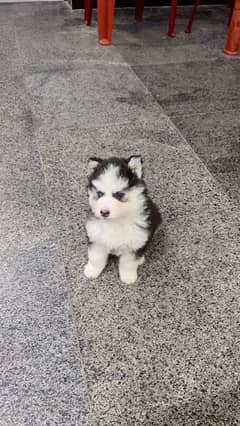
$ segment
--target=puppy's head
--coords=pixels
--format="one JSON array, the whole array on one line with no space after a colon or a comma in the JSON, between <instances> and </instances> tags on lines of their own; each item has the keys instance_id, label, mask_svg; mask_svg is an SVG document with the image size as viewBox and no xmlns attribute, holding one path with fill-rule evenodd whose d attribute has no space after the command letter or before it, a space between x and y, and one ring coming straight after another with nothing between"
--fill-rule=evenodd
<instances>
[{"instance_id":1,"label":"puppy's head","mask_svg":"<svg viewBox=\"0 0 240 426\"><path fill-rule=\"evenodd\" d=\"M88 166L90 175L88 188L89 202L91 209L96 217L104 220L115 219L129 216L141 208L144 202L144 196L145 186L142 180L142 160L140 156L133 156L128 159L124 159L112 158L103 160L98 158L90 158Z\"/></svg>"}]
</instances>

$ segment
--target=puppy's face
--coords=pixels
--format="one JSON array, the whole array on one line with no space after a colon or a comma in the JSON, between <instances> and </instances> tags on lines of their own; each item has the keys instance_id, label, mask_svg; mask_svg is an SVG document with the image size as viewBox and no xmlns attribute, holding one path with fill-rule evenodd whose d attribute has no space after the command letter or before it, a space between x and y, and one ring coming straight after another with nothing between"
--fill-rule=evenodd
<instances>
[{"instance_id":1,"label":"puppy's face","mask_svg":"<svg viewBox=\"0 0 240 426\"><path fill-rule=\"evenodd\" d=\"M94 158L89 160L89 167L90 173L88 190L90 206L95 216L103 220L108 220L126 217L134 213L144 201L143 194L145 187L141 180L142 174L142 161L140 156L134 156L127 160L123 159L112 158L104 160Z\"/></svg>"}]
</instances>

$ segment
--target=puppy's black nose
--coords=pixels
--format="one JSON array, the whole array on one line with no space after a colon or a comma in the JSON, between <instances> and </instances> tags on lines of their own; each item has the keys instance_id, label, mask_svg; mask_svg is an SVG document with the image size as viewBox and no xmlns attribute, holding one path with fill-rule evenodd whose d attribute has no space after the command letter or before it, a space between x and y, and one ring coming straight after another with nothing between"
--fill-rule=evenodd
<instances>
[{"instance_id":1,"label":"puppy's black nose","mask_svg":"<svg viewBox=\"0 0 240 426\"><path fill-rule=\"evenodd\" d=\"M100 212L103 217L108 217L110 215L110 211L108 210L101 210Z\"/></svg>"}]
</instances>

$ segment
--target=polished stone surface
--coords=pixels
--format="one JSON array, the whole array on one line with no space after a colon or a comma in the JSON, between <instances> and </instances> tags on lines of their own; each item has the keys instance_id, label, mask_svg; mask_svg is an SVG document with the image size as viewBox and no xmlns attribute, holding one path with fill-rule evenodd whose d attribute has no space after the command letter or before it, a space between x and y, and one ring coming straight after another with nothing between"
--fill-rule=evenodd
<instances>
[{"instance_id":1,"label":"polished stone surface","mask_svg":"<svg viewBox=\"0 0 240 426\"><path fill-rule=\"evenodd\" d=\"M79 357L79 350L77 337L72 318L72 309L69 302L65 284L64 270L60 260L58 248L52 245L40 245L30 250L14 251L6 250L1 256L1 276L0 280L1 288L1 348L0 421L1 425L47 425L51 424L66 425L86 425L89 411L86 398L87 392Z\"/></svg>"},{"instance_id":2,"label":"polished stone surface","mask_svg":"<svg viewBox=\"0 0 240 426\"><path fill-rule=\"evenodd\" d=\"M66 3L0 4L0 56L1 60L0 95L0 186L1 212L0 219L1 343L0 424L6 426L44 425L81 426L151 426L238 426L240 417L239 390L239 242L240 238L239 213L239 114L240 58L227 58L222 54L228 14L224 7L200 7L191 36L183 33L190 11L189 7L179 8L175 40L169 40L166 35L169 8L145 9L142 24L133 23L133 10L118 10L116 14L113 46L104 49L97 44L96 19L90 28L83 26L82 12L70 10ZM82 273L87 256L87 242L84 225L88 209L86 189L87 179L86 164L90 156L130 155L139 153L144 157L146 181L151 195L162 211L163 224L156 234L147 254L136 284L127 287L119 282L116 262L113 258L97 281L88 281Z\"/></svg>"},{"instance_id":3,"label":"polished stone surface","mask_svg":"<svg viewBox=\"0 0 240 426\"><path fill-rule=\"evenodd\" d=\"M34 129L30 107L25 103L26 97L20 96L20 92L24 93L23 89L14 85L13 98L9 98L1 106L0 110L1 122L1 133L0 178L0 197L1 201L0 205L1 227L0 252L10 248L16 249L31 248L37 244L55 237L55 232L52 218L52 214L48 207L47 192L44 175L42 168L41 159L38 148L34 141ZM14 100L15 89L19 96ZM5 90L9 94L10 92L9 87ZM4 96L1 101L5 101Z\"/></svg>"},{"instance_id":4,"label":"polished stone surface","mask_svg":"<svg viewBox=\"0 0 240 426\"><path fill-rule=\"evenodd\" d=\"M69 127L77 125L82 128L91 128L93 125L91 118L91 114L94 118L94 127L101 126L103 122L108 125L130 122L136 120L143 120L147 118L157 117L159 109L158 105L154 103L152 97L144 85L136 76L129 66L125 65L99 64L91 64L83 63L79 67L71 69L61 69L54 72L48 72L36 73L26 76L25 80L27 89L30 97L34 117L39 123L39 128L65 127Z\"/></svg>"},{"instance_id":5,"label":"polished stone surface","mask_svg":"<svg viewBox=\"0 0 240 426\"><path fill-rule=\"evenodd\" d=\"M19 77L22 73L22 65L19 56L18 51L18 47L16 41L16 37L15 28L13 24L8 24L7 22L1 23L1 17L0 20L0 50L1 72L1 82L2 84L6 78L9 84L13 77Z\"/></svg>"},{"instance_id":6,"label":"polished stone surface","mask_svg":"<svg viewBox=\"0 0 240 426\"><path fill-rule=\"evenodd\" d=\"M179 44L169 43L168 41L168 45L162 47L160 46L134 46L134 56L132 53L131 49L126 49L124 44L124 46L120 48L122 55L126 62L132 65L142 65L171 64L191 62L200 59L210 61L212 56L211 52L204 47L200 45L192 44L182 45L180 48Z\"/></svg>"},{"instance_id":7,"label":"polished stone surface","mask_svg":"<svg viewBox=\"0 0 240 426\"><path fill-rule=\"evenodd\" d=\"M18 31L18 35L21 55L23 59L23 64L26 72L34 72L55 70L65 66L66 67L70 65L81 66L82 63L103 63L114 63L112 64L124 63L124 60L115 46L111 46L106 49L102 49L100 45L96 42L96 33L93 28L89 27L87 32L85 27L81 21L81 25L74 31L70 32L66 30L60 30L50 26L44 32L40 29L33 31L33 29L27 29L24 31ZM29 46L29 38L31 38L31 43Z\"/></svg>"},{"instance_id":8,"label":"polished stone surface","mask_svg":"<svg viewBox=\"0 0 240 426\"><path fill-rule=\"evenodd\" d=\"M239 167L237 171L238 172L222 173L216 173L215 176L216 178L222 186L223 190L224 188L226 192L237 204L239 204L240 198L240 180Z\"/></svg>"},{"instance_id":9,"label":"polished stone surface","mask_svg":"<svg viewBox=\"0 0 240 426\"><path fill-rule=\"evenodd\" d=\"M240 89L239 70L239 66L234 68L228 58L215 58L207 62L202 60L182 63L146 66L136 66L132 68L150 91L156 98L161 106L171 117L187 114L208 113L236 109L240 109L240 100L238 94Z\"/></svg>"},{"instance_id":10,"label":"polished stone surface","mask_svg":"<svg viewBox=\"0 0 240 426\"><path fill-rule=\"evenodd\" d=\"M225 159L238 158L240 153L239 143L240 143L240 110L232 110L208 114L201 114L194 116L189 116L185 115L180 117L173 118L174 123L204 162L214 162L220 159Z\"/></svg>"},{"instance_id":11,"label":"polished stone surface","mask_svg":"<svg viewBox=\"0 0 240 426\"><path fill-rule=\"evenodd\" d=\"M192 116L186 115L173 118L174 123L179 129L209 170L219 182L224 190L226 190L230 197L234 199L238 204L239 200L240 188L238 184L240 177L240 110L231 110L229 111L223 111L210 114L199 114Z\"/></svg>"}]
</instances>

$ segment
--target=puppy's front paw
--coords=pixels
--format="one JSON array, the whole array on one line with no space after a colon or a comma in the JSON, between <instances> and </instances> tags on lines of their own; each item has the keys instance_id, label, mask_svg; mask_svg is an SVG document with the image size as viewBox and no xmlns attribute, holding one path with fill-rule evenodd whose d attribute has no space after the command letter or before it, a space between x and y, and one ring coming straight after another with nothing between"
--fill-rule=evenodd
<instances>
[{"instance_id":1,"label":"puppy's front paw","mask_svg":"<svg viewBox=\"0 0 240 426\"><path fill-rule=\"evenodd\" d=\"M84 270L84 274L87 278L91 279L95 279L96 278L100 275L101 271L98 267L97 269L92 263L89 262L85 265Z\"/></svg>"},{"instance_id":2,"label":"puppy's front paw","mask_svg":"<svg viewBox=\"0 0 240 426\"><path fill-rule=\"evenodd\" d=\"M137 278L137 273L134 271L120 271L120 278L123 283L128 284L132 284L136 282Z\"/></svg>"}]
</instances>

